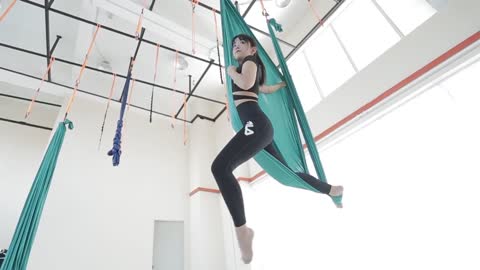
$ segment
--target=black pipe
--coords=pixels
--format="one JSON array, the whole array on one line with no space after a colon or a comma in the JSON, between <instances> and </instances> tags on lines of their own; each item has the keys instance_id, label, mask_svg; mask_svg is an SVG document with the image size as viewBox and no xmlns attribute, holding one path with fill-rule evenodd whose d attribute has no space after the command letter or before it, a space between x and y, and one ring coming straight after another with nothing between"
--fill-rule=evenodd
<instances>
[{"instance_id":1,"label":"black pipe","mask_svg":"<svg viewBox=\"0 0 480 270\"><path fill-rule=\"evenodd\" d=\"M0 67L0 70L4 70L10 72L20 75L38 80L42 80L41 78L28 74L2 67ZM80 89L77 89L78 92L93 96L107 100L108 100L108 97L106 97ZM63 84L52 81L48 83L59 86L68 89L73 90L74 88ZM141 110L149 112L150 111L149 109L134 105L131 104L130 106ZM171 115L155 111L153 111L153 113L164 116L170 118L171 118ZM191 121L183 120L185 119L175 118L178 120L186 122L191 123L193 124L193 120ZM205 116L198 114L194 117L202 117L206 119L211 119ZM111 101L115 102L120 103L119 101L113 100ZM214 123L213 118L212 120Z\"/></svg>"},{"instance_id":2,"label":"black pipe","mask_svg":"<svg viewBox=\"0 0 480 270\"><path fill-rule=\"evenodd\" d=\"M223 113L224 112L226 111L227 107L225 106L217 115L213 120L215 122Z\"/></svg>"},{"instance_id":3,"label":"black pipe","mask_svg":"<svg viewBox=\"0 0 480 270\"><path fill-rule=\"evenodd\" d=\"M85 19L56 9L50 8L49 11L64 16L95 26L97 26L97 22L90 21ZM120 35L134 39L136 39L136 36L121 31L107 26L101 25L102 29L113 32ZM178 51L179 54L207 63L210 61L187 53L186 52ZM20 0L20 1L43 9L45 6L29 0ZM176 52L176 50L172 48L161 45L160 44L160 48L171 51L172 52ZM158 43L144 39L140 39L144 42L156 46ZM213 64L218 66L217 62Z\"/></svg>"},{"instance_id":4,"label":"black pipe","mask_svg":"<svg viewBox=\"0 0 480 270\"><path fill-rule=\"evenodd\" d=\"M37 128L39 129L50 130L50 131L54 129L48 127L32 124L25 122L21 121L17 121L9 119L4 118L0 118L0 121L2 121L16 124L26 126Z\"/></svg>"},{"instance_id":5,"label":"black pipe","mask_svg":"<svg viewBox=\"0 0 480 270\"><path fill-rule=\"evenodd\" d=\"M30 54L41 57L47 57L43 54L39 53L28 50L10 45L2 43L0 43L0 47L4 47L15 50ZM136 81L150 86L154 86L165 90L175 92L180 94L184 94L186 93L172 88L156 84L141 80L135 79ZM82 65L78 63L73 62L59 58L56 58L56 61L74 66L81 67ZM113 76L113 73L105 70L101 70L87 65L86 68L87 69L106 74ZM223 102L205 97L197 95L191 95L194 97L205 100L215 103L220 104L224 104ZM126 75L118 74L117 73L117 77L126 79Z\"/></svg>"},{"instance_id":6,"label":"black pipe","mask_svg":"<svg viewBox=\"0 0 480 270\"><path fill-rule=\"evenodd\" d=\"M212 65L212 64L214 60L212 59L210 63L205 70L197 82L194 88L191 90L186 99L186 102L188 102L188 101L193 94L194 92L197 88ZM179 117L178 116L184 107L184 104L182 104L180 108L176 114L175 117Z\"/></svg>"},{"instance_id":7,"label":"black pipe","mask_svg":"<svg viewBox=\"0 0 480 270\"><path fill-rule=\"evenodd\" d=\"M0 93L0 97L1 96L14 99L22 100L30 102L32 100L30 99L21 97L5 94ZM47 102L43 102L43 101L36 100L35 103L42 104L55 107L61 107L61 105Z\"/></svg>"},{"instance_id":8,"label":"black pipe","mask_svg":"<svg viewBox=\"0 0 480 270\"><path fill-rule=\"evenodd\" d=\"M321 20L321 21L317 23L297 45L286 57L285 59L288 60L292 55L296 53L301 46L318 30L327 19L331 17L335 12L345 1L346 0L339 0L325 15Z\"/></svg>"},{"instance_id":9,"label":"black pipe","mask_svg":"<svg viewBox=\"0 0 480 270\"><path fill-rule=\"evenodd\" d=\"M253 6L255 4L256 0L255 0L251 1L251 2L242 16L244 18L245 18Z\"/></svg>"},{"instance_id":10,"label":"black pipe","mask_svg":"<svg viewBox=\"0 0 480 270\"><path fill-rule=\"evenodd\" d=\"M11 123L23 126L33 127L36 128L48 130L53 130L52 128L36 125L21 121L17 121L9 119L3 118L0 117L0 121L2 121Z\"/></svg>"},{"instance_id":11,"label":"black pipe","mask_svg":"<svg viewBox=\"0 0 480 270\"><path fill-rule=\"evenodd\" d=\"M133 59L136 60L137 55L143 39L145 31L145 29L146 28L142 27L140 36L139 37L136 49L134 54ZM150 11L152 11L156 0L152 0L152 2L149 8Z\"/></svg>"},{"instance_id":12,"label":"black pipe","mask_svg":"<svg viewBox=\"0 0 480 270\"><path fill-rule=\"evenodd\" d=\"M46 48L47 56L46 54L47 62L47 68L50 64L50 57L51 59L50 50L50 35L49 16L49 4L48 0L46 0L44 1L45 5L44 7L45 13L45 18L46 38ZM48 70L48 81L51 81L51 72L52 71Z\"/></svg>"},{"instance_id":13,"label":"black pipe","mask_svg":"<svg viewBox=\"0 0 480 270\"><path fill-rule=\"evenodd\" d=\"M56 39L51 49L50 50L50 56L52 56L55 49L56 49L56 45L57 47L59 40L63 37L59 35L58 36L57 34Z\"/></svg>"},{"instance_id":14,"label":"black pipe","mask_svg":"<svg viewBox=\"0 0 480 270\"><path fill-rule=\"evenodd\" d=\"M213 9L217 14L221 14L221 12L207 5L202 3L203 2L198 2L197 6L198 5L209 10L211 10ZM270 37L271 36L267 33L257 28L250 25L248 25L251 29L256 31L268 37ZM285 41L281 39L277 38L277 39L279 42L284 44L293 48L296 46L292 44ZM188 0L190 1L192 0Z\"/></svg>"}]
</instances>

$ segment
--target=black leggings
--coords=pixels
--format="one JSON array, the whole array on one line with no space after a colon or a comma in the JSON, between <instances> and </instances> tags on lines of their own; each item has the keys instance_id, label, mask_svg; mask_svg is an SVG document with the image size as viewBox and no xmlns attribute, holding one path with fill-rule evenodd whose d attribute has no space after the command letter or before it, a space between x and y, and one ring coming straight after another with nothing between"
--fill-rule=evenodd
<instances>
[{"instance_id":1,"label":"black leggings","mask_svg":"<svg viewBox=\"0 0 480 270\"><path fill-rule=\"evenodd\" d=\"M287 165L284 159L272 144L273 140L273 128L270 121L260 108L256 102L249 101L239 105L237 109L244 126L228 143L221 151L213 162L211 169L217 183L236 227L240 227L246 223L243 199L240 186L232 173L238 166L252 158L260 151L264 149L285 165ZM301 173L295 173L302 178L302 179L320 192L326 194L330 192L331 187L328 183L322 182L309 174Z\"/></svg>"}]
</instances>

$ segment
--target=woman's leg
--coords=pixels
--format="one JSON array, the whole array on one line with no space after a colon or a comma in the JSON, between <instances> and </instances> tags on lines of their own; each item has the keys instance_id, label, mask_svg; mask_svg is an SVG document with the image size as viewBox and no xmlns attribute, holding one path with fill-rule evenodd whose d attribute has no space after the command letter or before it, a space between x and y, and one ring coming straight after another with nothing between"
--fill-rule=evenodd
<instances>
[{"instance_id":1,"label":"woman's leg","mask_svg":"<svg viewBox=\"0 0 480 270\"><path fill-rule=\"evenodd\" d=\"M236 228L236 232L242 254L242 260L247 264L251 262L253 256L252 243L254 234L253 230L247 227L241 188L233 174L233 170L243 163L251 158L272 141L273 135L273 130L270 123L266 122L262 119L248 121L245 125L230 141L217 156L212 165L212 172L218 185L225 202L234 222Z\"/></svg>"},{"instance_id":2,"label":"woman's leg","mask_svg":"<svg viewBox=\"0 0 480 270\"><path fill-rule=\"evenodd\" d=\"M321 193L336 196L340 194L329 194L332 192L337 192L337 187L321 181L311 175L305 173L297 172L296 173L297 175L310 185L320 192ZM286 166L288 166L282 155L278 152L272 143L265 147L265 150Z\"/></svg>"},{"instance_id":3,"label":"woman's leg","mask_svg":"<svg viewBox=\"0 0 480 270\"><path fill-rule=\"evenodd\" d=\"M239 131L227 144L221 151L215 159L212 165L211 169L223 197L232 217L236 228L246 224L242 194L239 184L233 174L233 172L237 167L251 158L271 142L271 133L268 126L263 125L263 123L256 123L253 121L249 121L246 126Z\"/></svg>"}]
</instances>

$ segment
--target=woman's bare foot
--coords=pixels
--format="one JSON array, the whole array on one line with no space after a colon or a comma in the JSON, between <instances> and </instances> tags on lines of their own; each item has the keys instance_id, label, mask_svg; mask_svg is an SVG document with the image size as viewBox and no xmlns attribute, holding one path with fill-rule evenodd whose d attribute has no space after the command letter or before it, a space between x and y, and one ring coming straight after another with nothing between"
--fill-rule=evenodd
<instances>
[{"instance_id":1,"label":"woman's bare foot","mask_svg":"<svg viewBox=\"0 0 480 270\"><path fill-rule=\"evenodd\" d=\"M343 190L344 190L343 186L332 186L330 191L329 194L331 196L339 196L343 194Z\"/></svg>"},{"instance_id":2,"label":"woman's bare foot","mask_svg":"<svg viewBox=\"0 0 480 270\"><path fill-rule=\"evenodd\" d=\"M245 225L242 226L238 227L237 226L236 231L237 237L242 255L242 259L245 264L249 264L252 260L253 256L253 250L252 246L253 242L254 232L251 228L249 228Z\"/></svg>"},{"instance_id":3,"label":"woman's bare foot","mask_svg":"<svg viewBox=\"0 0 480 270\"><path fill-rule=\"evenodd\" d=\"M332 186L330 192L329 191L329 196L334 197L342 196L343 194L344 189L343 186ZM338 201L338 202L334 199L335 204L337 207L338 208L343 208L343 204L341 202L341 197Z\"/></svg>"}]
</instances>

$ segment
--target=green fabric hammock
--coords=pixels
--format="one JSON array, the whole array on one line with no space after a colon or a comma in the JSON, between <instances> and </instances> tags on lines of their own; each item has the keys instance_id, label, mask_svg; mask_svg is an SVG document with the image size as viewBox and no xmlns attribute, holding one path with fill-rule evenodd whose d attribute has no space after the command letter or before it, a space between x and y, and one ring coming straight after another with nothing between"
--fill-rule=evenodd
<instances>
[{"instance_id":1,"label":"green fabric hammock","mask_svg":"<svg viewBox=\"0 0 480 270\"><path fill-rule=\"evenodd\" d=\"M30 191L23 209L12 240L5 259L0 270L23 270L27 269L28 260L35 236L40 220L42 212L48 193L52 177L54 173L57 161L66 132L66 125L69 129L73 129L73 123L68 120L59 124L51 141L38 171Z\"/></svg>"},{"instance_id":2,"label":"green fabric hammock","mask_svg":"<svg viewBox=\"0 0 480 270\"><path fill-rule=\"evenodd\" d=\"M259 105L269 118L275 130L274 139L274 145L286 160L288 167L284 165L264 150L254 156L257 163L272 177L284 185L319 192L294 173L301 172L308 173L307 165L299 131L300 127L314 164L319 179L323 182L327 181L310 128L284 57L277 39L274 30L281 31L281 26L271 19L268 24L270 34L283 74L283 76L257 40L257 51L266 68L267 77L266 84L271 85L282 80L286 82L287 87L272 94L259 94ZM238 64L232 55L232 38L239 34L247 34L255 38L250 29L232 3L228 0L221 0L221 12L225 66ZM233 128L237 133L243 126L233 101L232 88L232 80L227 80L227 93ZM336 203L342 198L333 198Z\"/></svg>"}]
</instances>

